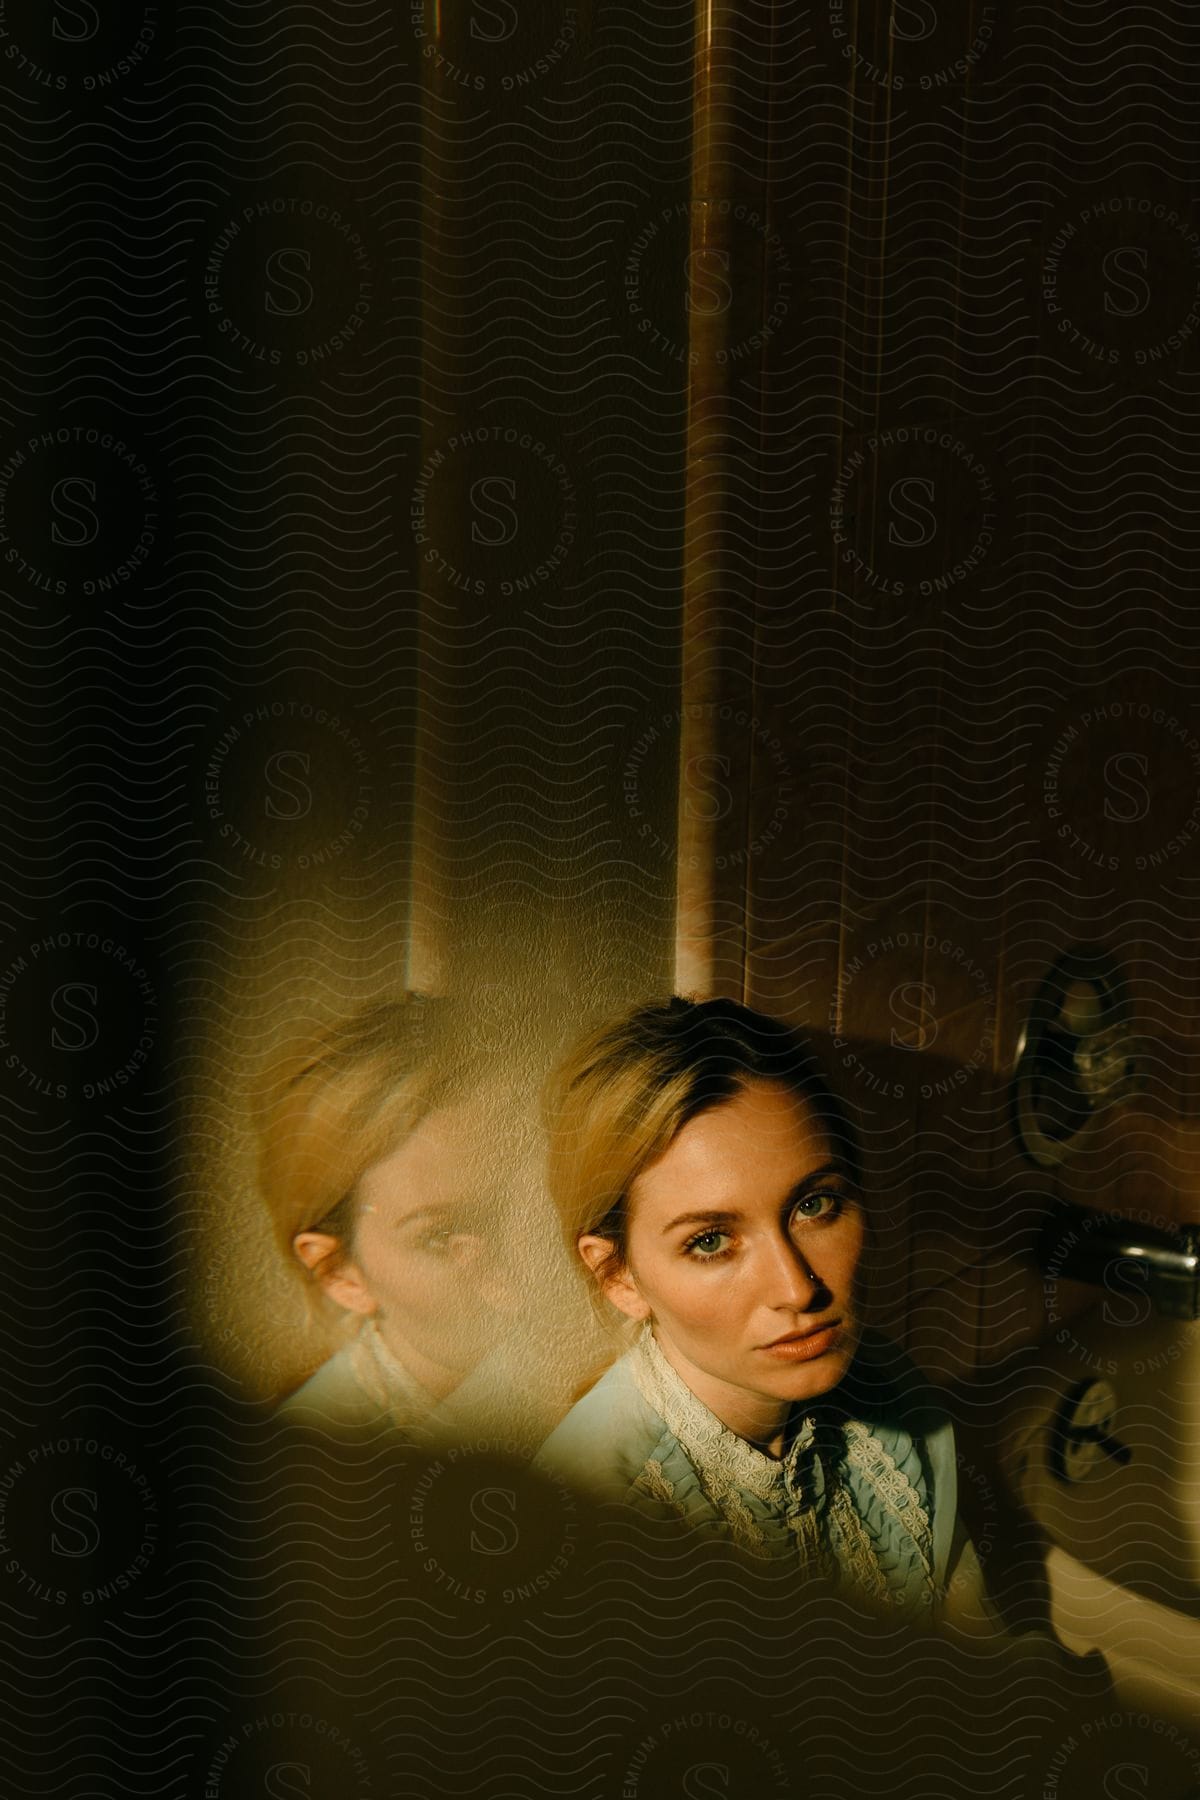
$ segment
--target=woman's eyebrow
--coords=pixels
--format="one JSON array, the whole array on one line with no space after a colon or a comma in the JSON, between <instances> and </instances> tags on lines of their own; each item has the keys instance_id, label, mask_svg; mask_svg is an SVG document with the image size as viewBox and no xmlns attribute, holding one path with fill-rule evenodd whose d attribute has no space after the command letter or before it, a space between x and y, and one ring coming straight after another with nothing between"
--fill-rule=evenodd
<instances>
[{"instance_id":1,"label":"woman's eyebrow","mask_svg":"<svg viewBox=\"0 0 1200 1800\"><path fill-rule=\"evenodd\" d=\"M677 1216L663 1227L662 1235L666 1235L683 1225L696 1224L723 1224L737 1221L742 1216L737 1210L716 1210L692 1211Z\"/></svg>"},{"instance_id":2,"label":"woman's eyebrow","mask_svg":"<svg viewBox=\"0 0 1200 1800\"><path fill-rule=\"evenodd\" d=\"M784 1204L789 1205L806 1196L816 1187L833 1179L839 1180L849 1186L853 1185L844 1167L837 1162L830 1162L806 1174L790 1191Z\"/></svg>"}]
</instances>

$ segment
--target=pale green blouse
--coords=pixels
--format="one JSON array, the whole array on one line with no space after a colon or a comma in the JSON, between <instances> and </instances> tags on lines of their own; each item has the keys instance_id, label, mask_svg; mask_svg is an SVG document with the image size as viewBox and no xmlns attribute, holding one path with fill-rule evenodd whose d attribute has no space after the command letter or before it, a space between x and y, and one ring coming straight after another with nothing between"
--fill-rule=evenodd
<instances>
[{"instance_id":1,"label":"pale green blouse","mask_svg":"<svg viewBox=\"0 0 1200 1800\"><path fill-rule=\"evenodd\" d=\"M950 1584L975 1557L957 1516L957 1473L952 1423L904 1353L880 1335L866 1332L851 1368L837 1389L797 1411L784 1455L774 1459L732 1432L695 1396L664 1357L647 1326L637 1342L575 1406L538 1452L540 1466L586 1490L677 1518L706 1532L728 1539L756 1557L792 1559L800 1573L819 1574L915 1622L935 1622Z\"/></svg>"}]
</instances>

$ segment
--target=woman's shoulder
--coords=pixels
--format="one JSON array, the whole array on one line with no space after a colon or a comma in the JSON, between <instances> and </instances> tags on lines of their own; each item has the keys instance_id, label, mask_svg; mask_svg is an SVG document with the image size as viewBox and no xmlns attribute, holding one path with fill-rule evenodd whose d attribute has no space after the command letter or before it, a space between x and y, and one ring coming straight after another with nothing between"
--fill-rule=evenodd
<instances>
[{"instance_id":1,"label":"woman's shoulder","mask_svg":"<svg viewBox=\"0 0 1200 1800\"><path fill-rule=\"evenodd\" d=\"M667 1427L641 1394L633 1376L632 1351L618 1359L568 1413L542 1445L535 1460L538 1467L573 1484L612 1497L625 1497L661 1445Z\"/></svg>"}]
</instances>

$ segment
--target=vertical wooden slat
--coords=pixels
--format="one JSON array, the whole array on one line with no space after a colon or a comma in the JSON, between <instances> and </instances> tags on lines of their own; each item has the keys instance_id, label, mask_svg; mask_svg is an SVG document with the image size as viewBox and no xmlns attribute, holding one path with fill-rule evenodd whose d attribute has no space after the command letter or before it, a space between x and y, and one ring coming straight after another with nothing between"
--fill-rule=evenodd
<instances>
[{"instance_id":1,"label":"vertical wooden slat","mask_svg":"<svg viewBox=\"0 0 1200 1800\"><path fill-rule=\"evenodd\" d=\"M449 750L441 703L449 676L444 645L438 649L431 627L433 572L428 563L418 562L421 596L411 801L412 868L406 986L424 993L443 993L447 978L450 885L445 837L448 808L444 771ZM438 293L446 250L446 224L443 213L444 171L449 149L442 129L447 113L447 84L443 71L444 23L439 0L427 0L424 22L439 56L421 58L422 100L421 149L423 168L421 212L421 278L423 337L438 309ZM436 405L427 387L430 372L428 356L423 357L420 461L423 468L436 446L440 429ZM440 497L432 491L429 504L437 508Z\"/></svg>"},{"instance_id":2,"label":"vertical wooden slat","mask_svg":"<svg viewBox=\"0 0 1200 1800\"><path fill-rule=\"evenodd\" d=\"M745 864L721 853L743 845L747 795L746 730L732 721L753 693L753 620L740 616L731 592L728 550L731 460L736 447L730 401L732 309L705 304L716 274L737 285L743 302L747 283L761 283L762 271L734 259L732 209L741 200L765 210L765 189L749 187L736 148L740 8L731 0L696 0L691 213L687 274L689 369L683 592L676 924L676 988L699 994L743 992L745 947ZM695 804L697 770L717 773L708 805Z\"/></svg>"}]
</instances>

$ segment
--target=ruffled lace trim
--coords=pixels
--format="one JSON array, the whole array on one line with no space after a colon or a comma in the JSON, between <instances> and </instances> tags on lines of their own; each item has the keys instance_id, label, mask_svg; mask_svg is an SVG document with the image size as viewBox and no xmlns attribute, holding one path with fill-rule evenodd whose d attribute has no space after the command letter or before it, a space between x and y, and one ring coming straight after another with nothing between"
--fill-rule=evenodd
<instances>
[{"instance_id":1,"label":"ruffled lace trim","mask_svg":"<svg viewBox=\"0 0 1200 1800\"><path fill-rule=\"evenodd\" d=\"M876 1544L869 1533L848 1489L839 1484L834 1494L829 1513L829 1528L835 1565L848 1585L854 1586L872 1600L887 1603L892 1591L879 1559Z\"/></svg>"},{"instance_id":2,"label":"ruffled lace trim","mask_svg":"<svg viewBox=\"0 0 1200 1800\"><path fill-rule=\"evenodd\" d=\"M844 1429L847 1446L847 1464L870 1485L882 1505L897 1521L916 1546L925 1576L933 1582L933 1543L930 1517L914 1484L875 1435L861 1421L847 1420Z\"/></svg>"},{"instance_id":3,"label":"ruffled lace trim","mask_svg":"<svg viewBox=\"0 0 1200 1800\"><path fill-rule=\"evenodd\" d=\"M633 1485L635 1489L646 1494L651 1498L666 1505L675 1505L675 1485L666 1475L662 1465L657 1459L652 1458L647 1461Z\"/></svg>"},{"instance_id":4,"label":"ruffled lace trim","mask_svg":"<svg viewBox=\"0 0 1200 1800\"><path fill-rule=\"evenodd\" d=\"M706 1500L736 1543L758 1557L774 1554L765 1526L773 1516L784 1524L803 1570L845 1582L878 1602L925 1604L933 1598L932 1529L928 1509L914 1480L865 1422L805 1416L782 1460L773 1459L729 1430L689 1389L665 1358L647 1326L630 1358L635 1385L675 1440L679 1455L657 1453L643 1467L632 1487L667 1504L684 1519ZM915 1473L921 1465L914 1445L902 1434ZM671 1461L685 1464L682 1481L666 1471Z\"/></svg>"}]
</instances>

